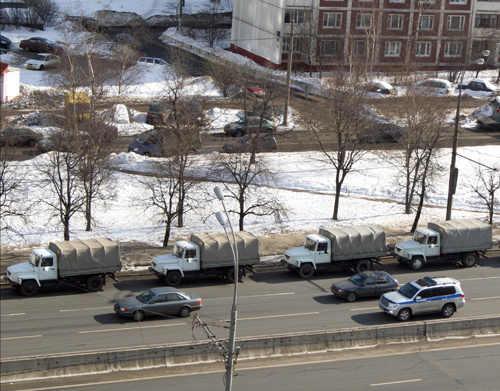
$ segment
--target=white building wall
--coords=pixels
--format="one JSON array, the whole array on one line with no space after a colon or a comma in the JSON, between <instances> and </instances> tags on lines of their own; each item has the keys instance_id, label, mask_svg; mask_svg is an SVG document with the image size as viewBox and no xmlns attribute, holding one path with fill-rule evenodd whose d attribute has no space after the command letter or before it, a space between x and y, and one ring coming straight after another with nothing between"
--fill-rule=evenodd
<instances>
[{"instance_id":1,"label":"white building wall","mask_svg":"<svg viewBox=\"0 0 500 391\"><path fill-rule=\"evenodd\" d=\"M9 68L8 72L1 75L1 102L7 102L12 99L18 96L20 92L20 70L15 68Z\"/></svg>"},{"instance_id":2,"label":"white building wall","mask_svg":"<svg viewBox=\"0 0 500 391\"><path fill-rule=\"evenodd\" d=\"M280 49L281 42L278 36L278 32L281 28L284 15L284 8L285 0L234 0L231 39L232 44L253 54L261 57L275 64L281 64Z\"/></svg>"}]
</instances>

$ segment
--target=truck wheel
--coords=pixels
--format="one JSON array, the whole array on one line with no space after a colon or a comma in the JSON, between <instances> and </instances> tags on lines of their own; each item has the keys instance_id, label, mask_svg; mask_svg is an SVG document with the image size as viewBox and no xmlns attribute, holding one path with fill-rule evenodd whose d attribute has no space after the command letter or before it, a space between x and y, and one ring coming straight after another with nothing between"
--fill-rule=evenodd
<instances>
[{"instance_id":1,"label":"truck wheel","mask_svg":"<svg viewBox=\"0 0 500 391\"><path fill-rule=\"evenodd\" d=\"M179 313L179 317L184 318L189 316L191 311L191 309L189 307L185 306L181 308Z\"/></svg>"},{"instance_id":2,"label":"truck wheel","mask_svg":"<svg viewBox=\"0 0 500 391\"><path fill-rule=\"evenodd\" d=\"M346 297L346 301L350 302L354 302L357 298L357 296L356 292L349 292Z\"/></svg>"},{"instance_id":3,"label":"truck wheel","mask_svg":"<svg viewBox=\"0 0 500 391\"><path fill-rule=\"evenodd\" d=\"M97 292L101 290L103 286L103 279L99 276L92 276L87 279L86 283L86 287L89 292Z\"/></svg>"},{"instance_id":4,"label":"truck wheel","mask_svg":"<svg viewBox=\"0 0 500 391\"><path fill-rule=\"evenodd\" d=\"M176 271L172 271L168 272L166 277L165 278L165 284L168 286L177 286L181 284L182 280L182 276L180 272L175 270Z\"/></svg>"},{"instance_id":5,"label":"truck wheel","mask_svg":"<svg viewBox=\"0 0 500 391\"><path fill-rule=\"evenodd\" d=\"M33 280L27 280L22 282L20 289L20 293L24 296L31 296L35 295L38 291L39 288L37 283Z\"/></svg>"},{"instance_id":6,"label":"truck wheel","mask_svg":"<svg viewBox=\"0 0 500 391\"><path fill-rule=\"evenodd\" d=\"M358 273L363 272L368 270L370 265L368 260L361 260L356 263L355 270Z\"/></svg>"},{"instance_id":7,"label":"truck wheel","mask_svg":"<svg viewBox=\"0 0 500 391\"><path fill-rule=\"evenodd\" d=\"M140 310L136 310L132 315L132 319L135 321L139 322L143 320L145 316L144 312Z\"/></svg>"},{"instance_id":8,"label":"truck wheel","mask_svg":"<svg viewBox=\"0 0 500 391\"><path fill-rule=\"evenodd\" d=\"M454 313L455 312L455 308L453 304L447 303L449 304L445 304L442 309L441 312L442 317L447 318L451 317Z\"/></svg>"},{"instance_id":9,"label":"truck wheel","mask_svg":"<svg viewBox=\"0 0 500 391\"><path fill-rule=\"evenodd\" d=\"M423 268L424 264L424 261L422 257L418 256L415 257L414 256L409 264L410 269L413 271L417 271Z\"/></svg>"},{"instance_id":10,"label":"truck wheel","mask_svg":"<svg viewBox=\"0 0 500 391\"><path fill-rule=\"evenodd\" d=\"M404 308L400 310L397 316L397 319L400 321L407 321L411 316L411 310L407 308Z\"/></svg>"},{"instance_id":11,"label":"truck wheel","mask_svg":"<svg viewBox=\"0 0 500 391\"><path fill-rule=\"evenodd\" d=\"M477 254L470 252L472 253L467 253L462 256L462 261L461 261L464 267L473 267L477 262Z\"/></svg>"},{"instance_id":12,"label":"truck wheel","mask_svg":"<svg viewBox=\"0 0 500 391\"><path fill-rule=\"evenodd\" d=\"M233 283L235 282L235 278L234 267L228 269L226 274L226 278L227 282L232 284ZM241 281L243 274L243 270L240 268L238 271L238 281Z\"/></svg>"},{"instance_id":13,"label":"truck wheel","mask_svg":"<svg viewBox=\"0 0 500 391\"><path fill-rule=\"evenodd\" d=\"M308 279L313 276L314 272L314 267L310 264L302 264L300 268L298 273L301 278Z\"/></svg>"}]
</instances>

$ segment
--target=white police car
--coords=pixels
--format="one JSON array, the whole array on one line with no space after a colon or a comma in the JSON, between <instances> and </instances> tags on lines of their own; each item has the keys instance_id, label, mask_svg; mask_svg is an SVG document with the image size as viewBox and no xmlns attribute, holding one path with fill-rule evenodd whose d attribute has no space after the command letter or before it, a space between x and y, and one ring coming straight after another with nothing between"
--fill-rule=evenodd
<instances>
[{"instance_id":1,"label":"white police car","mask_svg":"<svg viewBox=\"0 0 500 391\"><path fill-rule=\"evenodd\" d=\"M379 300L379 307L385 312L401 321L406 321L412 317L410 316L431 313L440 313L443 317L447 318L452 316L456 310L463 307L465 303L465 296L460 287L460 282L452 278L444 277L425 277L406 284L397 291L383 294Z\"/></svg>"}]
</instances>

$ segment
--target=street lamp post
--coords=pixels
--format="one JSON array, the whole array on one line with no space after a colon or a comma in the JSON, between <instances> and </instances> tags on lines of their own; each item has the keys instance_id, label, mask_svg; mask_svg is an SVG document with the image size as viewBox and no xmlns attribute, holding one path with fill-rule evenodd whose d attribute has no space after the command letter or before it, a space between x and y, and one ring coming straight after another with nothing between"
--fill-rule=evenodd
<instances>
[{"instance_id":1,"label":"street lamp post","mask_svg":"<svg viewBox=\"0 0 500 391\"><path fill-rule=\"evenodd\" d=\"M237 353L235 343L237 316L237 291L239 276L239 262L238 257L237 244L234 231L225 206L223 193L220 187L216 186L214 190L217 197L221 202L223 206L225 217L221 211L216 213L216 217L219 223L223 226L225 234L231 248L234 262L234 286L233 301L230 322L230 330L228 352L226 367L226 384L225 391L231 391L232 387L232 383L235 357ZM232 234L233 242L229 239L226 227L228 223Z\"/></svg>"},{"instance_id":2,"label":"street lamp post","mask_svg":"<svg viewBox=\"0 0 500 391\"><path fill-rule=\"evenodd\" d=\"M446 216L446 220L450 220L452 211L453 196L455 193L456 188L458 179L458 169L456 169L456 160L458 143L458 139L460 116L460 110L462 90L462 86L465 73L467 69L467 65L466 65L461 72L459 86L459 91L456 114L454 126L454 131L452 149L452 155L450 167L449 182ZM479 58L469 64L468 65L481 65L485 62L484 58ZM489 56L490 52L491 51L485 50L480 54L485 57Z\"/></svg>"}]
</instances>

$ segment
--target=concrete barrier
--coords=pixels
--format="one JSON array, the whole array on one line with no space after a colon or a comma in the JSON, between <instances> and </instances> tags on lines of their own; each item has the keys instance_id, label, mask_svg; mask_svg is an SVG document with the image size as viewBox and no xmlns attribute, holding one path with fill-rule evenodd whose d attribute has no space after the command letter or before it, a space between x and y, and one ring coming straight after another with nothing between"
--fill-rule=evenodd
<instances>
[{"instance_id":1,"label":"concrete barrier","mask_svg":"<svg viewBox=\"0 0 500 391\"><path fill-rule=\"evenodd\" d=\"M392 344L413 343L451 339L459 339L500 335L500 315L474 317L387 325L372 327L361 327L327 331L310 332L243 338L237 339L237 344L241 349L238 361L274 357L283 357L343 350L367 348ZM213 363L221 360L217 351L209 341L189 344L171 344L143 347L102 350L17 358L8 358L0 360L2 382L31 379L39 379L51 376L66 376L93 373L104 373L121 370L131 370L208 363Z\"/></svg>"}]
</instances>

